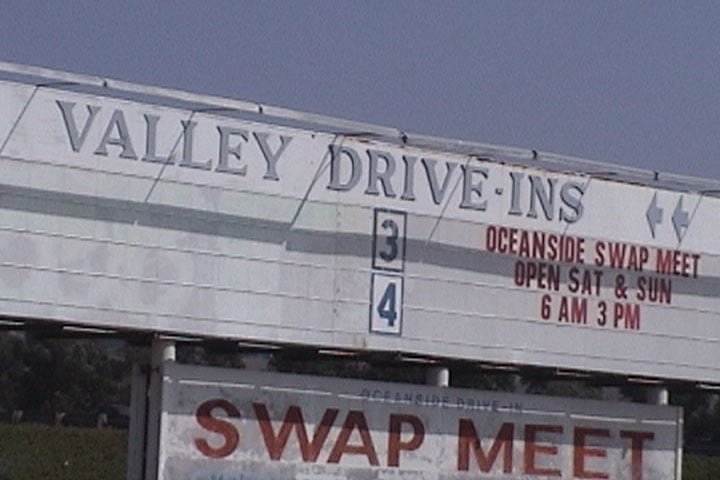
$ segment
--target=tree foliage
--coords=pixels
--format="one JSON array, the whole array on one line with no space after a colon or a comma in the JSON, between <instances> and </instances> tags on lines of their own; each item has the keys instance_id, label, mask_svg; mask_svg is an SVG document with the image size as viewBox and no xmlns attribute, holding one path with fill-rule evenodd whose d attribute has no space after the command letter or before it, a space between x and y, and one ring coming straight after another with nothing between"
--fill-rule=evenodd
<instances>
[{"instance_id":1,"label":"tree foliage","mask_svg":"<svg viewBox=\"0 0 720 480\"><path fill-rule=\"evenodd\" d=\"M112 350L101 346L96 342L88 340L67 340L57 339L37 340L17 334L2 334L0 338L0 408L8 411L17 409L47 412L96 412L106 405L126 402L128 389L122 384L128 368L124 355L113 355Z\"/></svg>"},{"instance_id":2,"label":"tree foliage","mask_svg":"<svg viewBox=\"0 0 720 480\"><path fill-rule=\"evenodd\" d=\"M145 362L149 360L148 349L123 347L118 342L111 344L88 340L38 339L15 333L0 333L0 410L7 412L18 409L27 411L96 413L108 405L129 403L129 388L126 380L132 361ZM270 367L281 372L309 374L384 381L423 384L428 365L393 361L372 361L353 358L276 353ZM585 398L600 398L602 393L597 386L579 381L561 381L544 378L522 378L512 373L484 373L468 368L453 368L451 378L452 387L488 390L521 391L528 393ZM684 442L690 452L716 451L720 440L720 404L718 396L696 391L671 391L671 404L683 406L685 413ZM243 367L243 357L235 349L233 353L204 349L194 344L178 347L178 360L185 363L239 368ZM688 479L716 478L718 459L699 455L687 455L686 474ZM643 402L646 390L637 385L622 390L626 400Z\"/></svg>"}]
</instances>

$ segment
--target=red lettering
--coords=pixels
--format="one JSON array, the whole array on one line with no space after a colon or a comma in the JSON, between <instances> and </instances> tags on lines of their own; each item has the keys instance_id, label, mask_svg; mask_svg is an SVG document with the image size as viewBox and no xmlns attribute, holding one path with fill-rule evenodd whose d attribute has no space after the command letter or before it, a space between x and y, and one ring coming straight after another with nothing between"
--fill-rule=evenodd
<instances>
[{"instance_id":1,"label":"red lettering","mask_svg":"<svg viewBox=\"0 0 720 480\"><path fill-rule=\"evenodd\" d=\"M338 463L344 453L357 454L366 455L371 466L378 466L379 464L376 451L372 442L366 420L364 414L360 411L350 411L347 416L345 421L342 426L341 431L328 459L328 463ZM347 445L352 433L356 428L361 437L362 445Z\"/></svg>"},{"instance_id":2,"label":"red lettering","mask_svg":"<svg viewBox=\"0 0 720 480\"><path fill-rule=\"evenodd\" d=\"M672 271L672 251L668 250L658 250L656 260L656 272L663 274L670 274Z\"/></svg>"},{"instance_id":3,"label":"red lettering","mask_svg":"<svg viewBox=\"0 0 720 480\"><path fill-rule=\"evenodd\" d=\"M508 243L509 233L506 228L500 227L498 233L498 253L507 253L508 249Z\"/></svg>"},{"instance_id":4,"label":"red lettering","mask_svg":"<svg viewBox=\"0 0 720 480\"><path fill-rule=\"evenodd\" d=\"M676 250L658 250L656 260L656 270L658 273L685 277L690 277L697 278L698 274L698 267L700 256L699 254L691 254Z\"/></svg>"},{"instance_id":5,"label":"red lettering","mask_svg":"<svg viewBox=\"0 0 720 480\"><path fill-rule=\"evenodd\" d=\"M659 303L672 304L672 280L667 278L662 278L646 277L640 276L637 280L637 289L636 298L640 301L647 301L655 303Z\"/></svg>"},{"instance_id":6,"label":"red lettering","mask_svg":"<svg viewBox=\"0 0 720 480\"><path fill-rule=\"evenodd\" d=\"M530 244L530 236L524 232L520 238L520 244L518 252L518 255L522 257L531 257Z\"/></svg>"},{"instance_id":7,"label":"red lettering","mask_svg":"<svg viewBox=\"0 0 720 480\"><path fill-rule=\"evenodd\" d=\"M643 471L643 442L653 440L655 437L653 432L621 431L620 433L620 437L631 441L631 480L643 480L642 469Z\"/></svg>"},{"instance_id":8,"label":"red lettering","mask_svg":"<svg viewBox=\"0 0 720 480\"><path fill-rule=\"evenodd\" d=\"M601 241L598 241L595 245L596 256L595 257L595 265L599 267L604 265L605 263L605 258L604 253L605 247L605 243Z\"/></svg>"},{"instance_id":9,"label":"red lettering","mask_svg":"<svg viewBox=\"0 0 720 480\"><path fill-rule=\"evenodd\" d=\"M518 234L518 230L514 228L512 228L508 231L510 232L509 243L509 253L513 254L513 255L517 254Z\"/></svg>"},{"instance_id":10,"label":"red lettering","mask_svg":"<svg viewBox=\"0 0 720 480\"><path fill-rule=\"evenodd\" d=\"M583 238L560 235L556 235L504 227L488 226L485 235L485 247L488 252L513 255L525 258L530 258L555 262L584 263L585 239Z\"/></svg>"},{"instance_id":11,"label":"red lettering","mask_svg":"<svg viewBox=\"0 0 720 480\"><path fill-rule=\"evenodd\" d=\"M338 414L338 409L327 409L324 413L322 419L315 429L312 441L309 441L302 413L298 406L290 406L287 411L283 422L277 435L274 433L268 411L264 404L254 403L253 406L268 454L272 460L279 460L282 456L292 430L294 429L297 437L303 461L308 462L315 462L334 422Z\"/></svg>"},{"instance_id":12,"label":"red lettering","mask_svg":"<svg viewBox=\"0 0 720 480\"><path fill-rule=\"evenodd\" d=\"M548 320L551 315L551 309L552 297L549 295L543 295L541 301L541 318L544 320Z\"/></svg>"},{"instance_id":13,"label":"red lettering","mask_svg":"<svg viewBox=\"0 0 720 480\"><path fill-rule=\"evenodd\" d=\"M609 438L610 434L609 429L581 428L577 427L574 432L573 469L574 478L587 479L608 479L609 475L602 472L587 470L585 466L585 457L605 458L607 455L607 450L599 448L592 448L586 447L586 438L591 436L605 438Z\"/></svg>"},{"instance_id":14,"label":"red lettering","mask_svg":"<svg viewBox=\"0 0 720 480\"><path fill-rule=\"evenodd\" d=\"M490 252L494 252L497 247L497 231L496 227L491 225L487 227L486 234L486 250Z\"/></svg>"},{"instance_id":15,"label":"red lettering","mask_svg":"<svg viewBox=\"0 0 720 480\"><path fill-rule=\"evenodd\" d=\"M596 266L609 266L613 268L639 271L643 271L649 259L650 253L649 249L646 247L613 242L607 242L598 241L595 245L595 257L594 262Z\"/></svg>"},{"instance_id":16,"label":"red lettering","mask_svg":"<svg viewBox=\"0 0 720 480\"><path fill-rule=\"evenodd\" d=\"M556 425L550 425L532 424L526 426L525 432L524 468L525 474L532 475L543 475L553 477L560 477L562 472L558 469L542 468L537 467L535 463L535 458L537 454L552 455L558 455L558 450L557 446L537 445L537 433L549 433L558 434L563 432L562 426Z\"/></svg>"},{"instance_id":17,"label":"red lettering","mask_svg":"<svg viewBox=\"0 0 720 480\"><path fill-rule=\"evenodd\" d=\"M515 263L514 272L514 281L517 286L523 286L529 288L535 287L544 290L559 291L560 287L560 266L544 263L518 261Z\"/></svg>"},{"instance_id":18,"label":"red lettering","mask_svg":"<svg viewBox=\"0 0 720 480\"><path fill-rule=\"evenodd\" d=\"M691 255L692 261L691 271L693 277L696 278L698 277L698 267L700 256L699 254L693 254Z\"/></svg>"},{"instance_id":19,"label":"red lettering","mask_svg":"<svg viewBox=\"0 0 720 480\"><path fill-rule=\"evenodd\" d=\"M501 450L503 450L503 473L512 473L512 456L513 450L512 446L513 440L514 425L510 423L503 423L494 440L489 452L485 454L473 422L469 419L461 419L459 423L458 446L458 458L457 469L460 471L469 471L469 455L471 447L480 471L485 472L489 472L493 466Z\"/></svg>"},{"instance_id":20,"label":"red lettering","mask_svg":"<svg viewBox=\"0 0 720 480\"><path fill-rule=\"evenodd\" d=\"M233 418L240 418L240 413L234 405L226 400L220 399L213 399L203 403L197 408L196 415L196 419L199 425L210 432L221 435L224 439L224 443L220 446L216 448L211 446L207 440L203 438L195 438L194 443L197 449L205 456L216 459L225 457L229 455L237 448L239 441L239 434L237 430L230 422L213 417L212 414L213 410L218 409L223 410L228 417Z\"/></svg>"},{"instance_id":21,"label":"red lettering","mask_svg":"<svg viewBox=\"0 0 720 480\"><path fill-rule=\"evenodd\" d=\"M547 258L550 260L558 260L559 256L559 238L555 235L548 235L548 242L547 240L548 247Z\"/></svg>"},{"instance_id":22,"label":"red lettering","mask_svg":"<svg viewBox=\"0 0 720 480\"><path fill-rule=\"evenodd\" d=\"M399 467L399 455L401 450L412 451L420 447L424 439L425 428L422 422L417 416L398 414L391 414L389 422L388 453L388 457L387 462L388 466ZM407 424L411 426L413 431L412 437L406 441L401 441L402 425Z\"/></svg>"},{"instance_id":23,"label":"red lettering","mask_svg":"<svg viewBox=\"0 0 720 480\"><path fill-rule=\"evenodd\" d=\"M612 268L622 268L624 263L626 245L621 243L609 243L609 263Z\"/></svg>"}]
</instances>

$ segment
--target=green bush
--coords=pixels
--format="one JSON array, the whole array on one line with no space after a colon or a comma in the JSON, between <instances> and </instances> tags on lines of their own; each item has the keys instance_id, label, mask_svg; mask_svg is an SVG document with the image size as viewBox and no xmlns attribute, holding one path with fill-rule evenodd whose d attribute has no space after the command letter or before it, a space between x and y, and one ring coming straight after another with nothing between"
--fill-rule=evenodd
<instances>
[{"instance_id":1,"label":"green bush","mask_svg":"<svg viewBox=\"0 0 720 480\"><path fill-rule=\"evenodd\" d=\"M38 480L42 479L65 480L124 480L126 475L127 439L127 431L88 429L34 425L0 425L0 480Z\"/></svg>"},{"instance_id":2,"label":"green bush","mask_svg":"<svg viewBox=\"0 0 720 480\"><path fill-rule=\"evenodd\" d=\"M717 480L720 476L720 457L711 457L699 455L693 455L687 454L683 456L683 480Z\"/></svg>"},{"instance_id":3,"label":"green bush","mask_svg":"<svg viewBox=\"0 0 720 480\"><path fill-rule=\"evenodd\" d=\"M65 480L124 480L126 475L127 431L87 429L33 425L0 425L0 480L38 480L42 479ZM685 455L683 459L683 480L717 480L720 476L720 458L697 455Z\"/></svg>"}]
</instances>

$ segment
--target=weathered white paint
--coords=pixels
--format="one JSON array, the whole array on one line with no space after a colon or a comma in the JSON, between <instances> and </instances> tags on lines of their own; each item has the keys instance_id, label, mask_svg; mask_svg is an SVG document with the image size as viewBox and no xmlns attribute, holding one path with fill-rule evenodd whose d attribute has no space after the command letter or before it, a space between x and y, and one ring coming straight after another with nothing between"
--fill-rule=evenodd
<instances>
[{"instance_id":1,"label":"weathered white paint","mask_svg":"<svg viewBox=\"0 0 720 480\"><path fill-rule=\"evenodd\" d=\"M682 410L676 407L558 398L456 389L220 369L173 364L165 368L159 479L263 479L326 478L481 479L610 478L614 480L678 480ZM308 441L304 456L301 438L303 428ZM474 437L479 440L481 450L475 451Z\"/></svg>"},{"instance_id":2,"label":"weathered white paint","mask_svg":"<svg viewBox=\"0 0 720 480\"><path fill-rule=\"evenodd\" d=\"M0 310L4 315L162 332L358 350L396 351L430 356L597 371L718 383L720 379L717 353L720 342L720 250L715 227L720 200L708 195L615 182L583 174L536 167L507 164L518 152L494 148L476 156L277 125L9 81L1 81L0 90ZM578 264L539 260L488 251L487 234L501 228L569 236L585 245ZM402 326L369 331L372 277L402 278ZM373 238L375 208L405 213L403 260L399 271L371 258L386 247L386 229ZM640 271L593 265L599 243L621 242L622 248L647 251L648 259ZM346 190L332 189L331 150L354 151L362 168L357 184ZM556 291L536 282L520 287L513 274L530 262L533 268L556 268L560 276ZM671 293L670 304L638 300L638 282L664 282ZM587 303L586 324L559 321L563 299L571 303L573 296ZM570 293L572 268L579 280L588 271L590 292ZM676 276L656 272L658 256L678 261ZM545 207L537 195L532 217L531 187L555 188ZM343 153L335 188L350 181L349 157ZM395 160L395 173L382 182L387 155ZM621 313L639 314L639 321L613 318L616 302ZM689 226L674 230L672 218L678 223L686 211ZM647 218L651 204L657 209L652 231ZM604 327L598 324L603 301L608 314ZM192 122L192 147L187 144L187 122ZM368 171L373 161L379 164L373 181ZM617 290L619 274L624 276L625 293ZM158 163L160 157L173 155L173 164ZM543 305L550 307L550 319L542 319ZM599 291L594 282L596 271L602 275ZM372 297L380 302L384 290Z\"/></svg>"}]
</instances>

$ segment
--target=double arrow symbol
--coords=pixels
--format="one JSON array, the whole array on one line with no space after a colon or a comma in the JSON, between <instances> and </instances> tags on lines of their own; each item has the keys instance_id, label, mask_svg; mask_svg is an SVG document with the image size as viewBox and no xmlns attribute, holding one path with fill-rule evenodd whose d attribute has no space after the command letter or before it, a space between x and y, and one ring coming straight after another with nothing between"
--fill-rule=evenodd
<instances>
[{"instance_id":1,"label":"double arrow symbol","mask_svg":"<svg viewBox=\"0 0 720 480\"><path fill-rule=\"evenodd\" d=\"M684 210L683 209L683 196L681 196L675 208L671 219L678 241L681 241L690 223L689 212ZM658 206L657 199L657 192L656 192L646 212L646 216L653 238L655 237L656 226L662 223L663 215L664 210Z\"/></svg>"}]
</instances>

